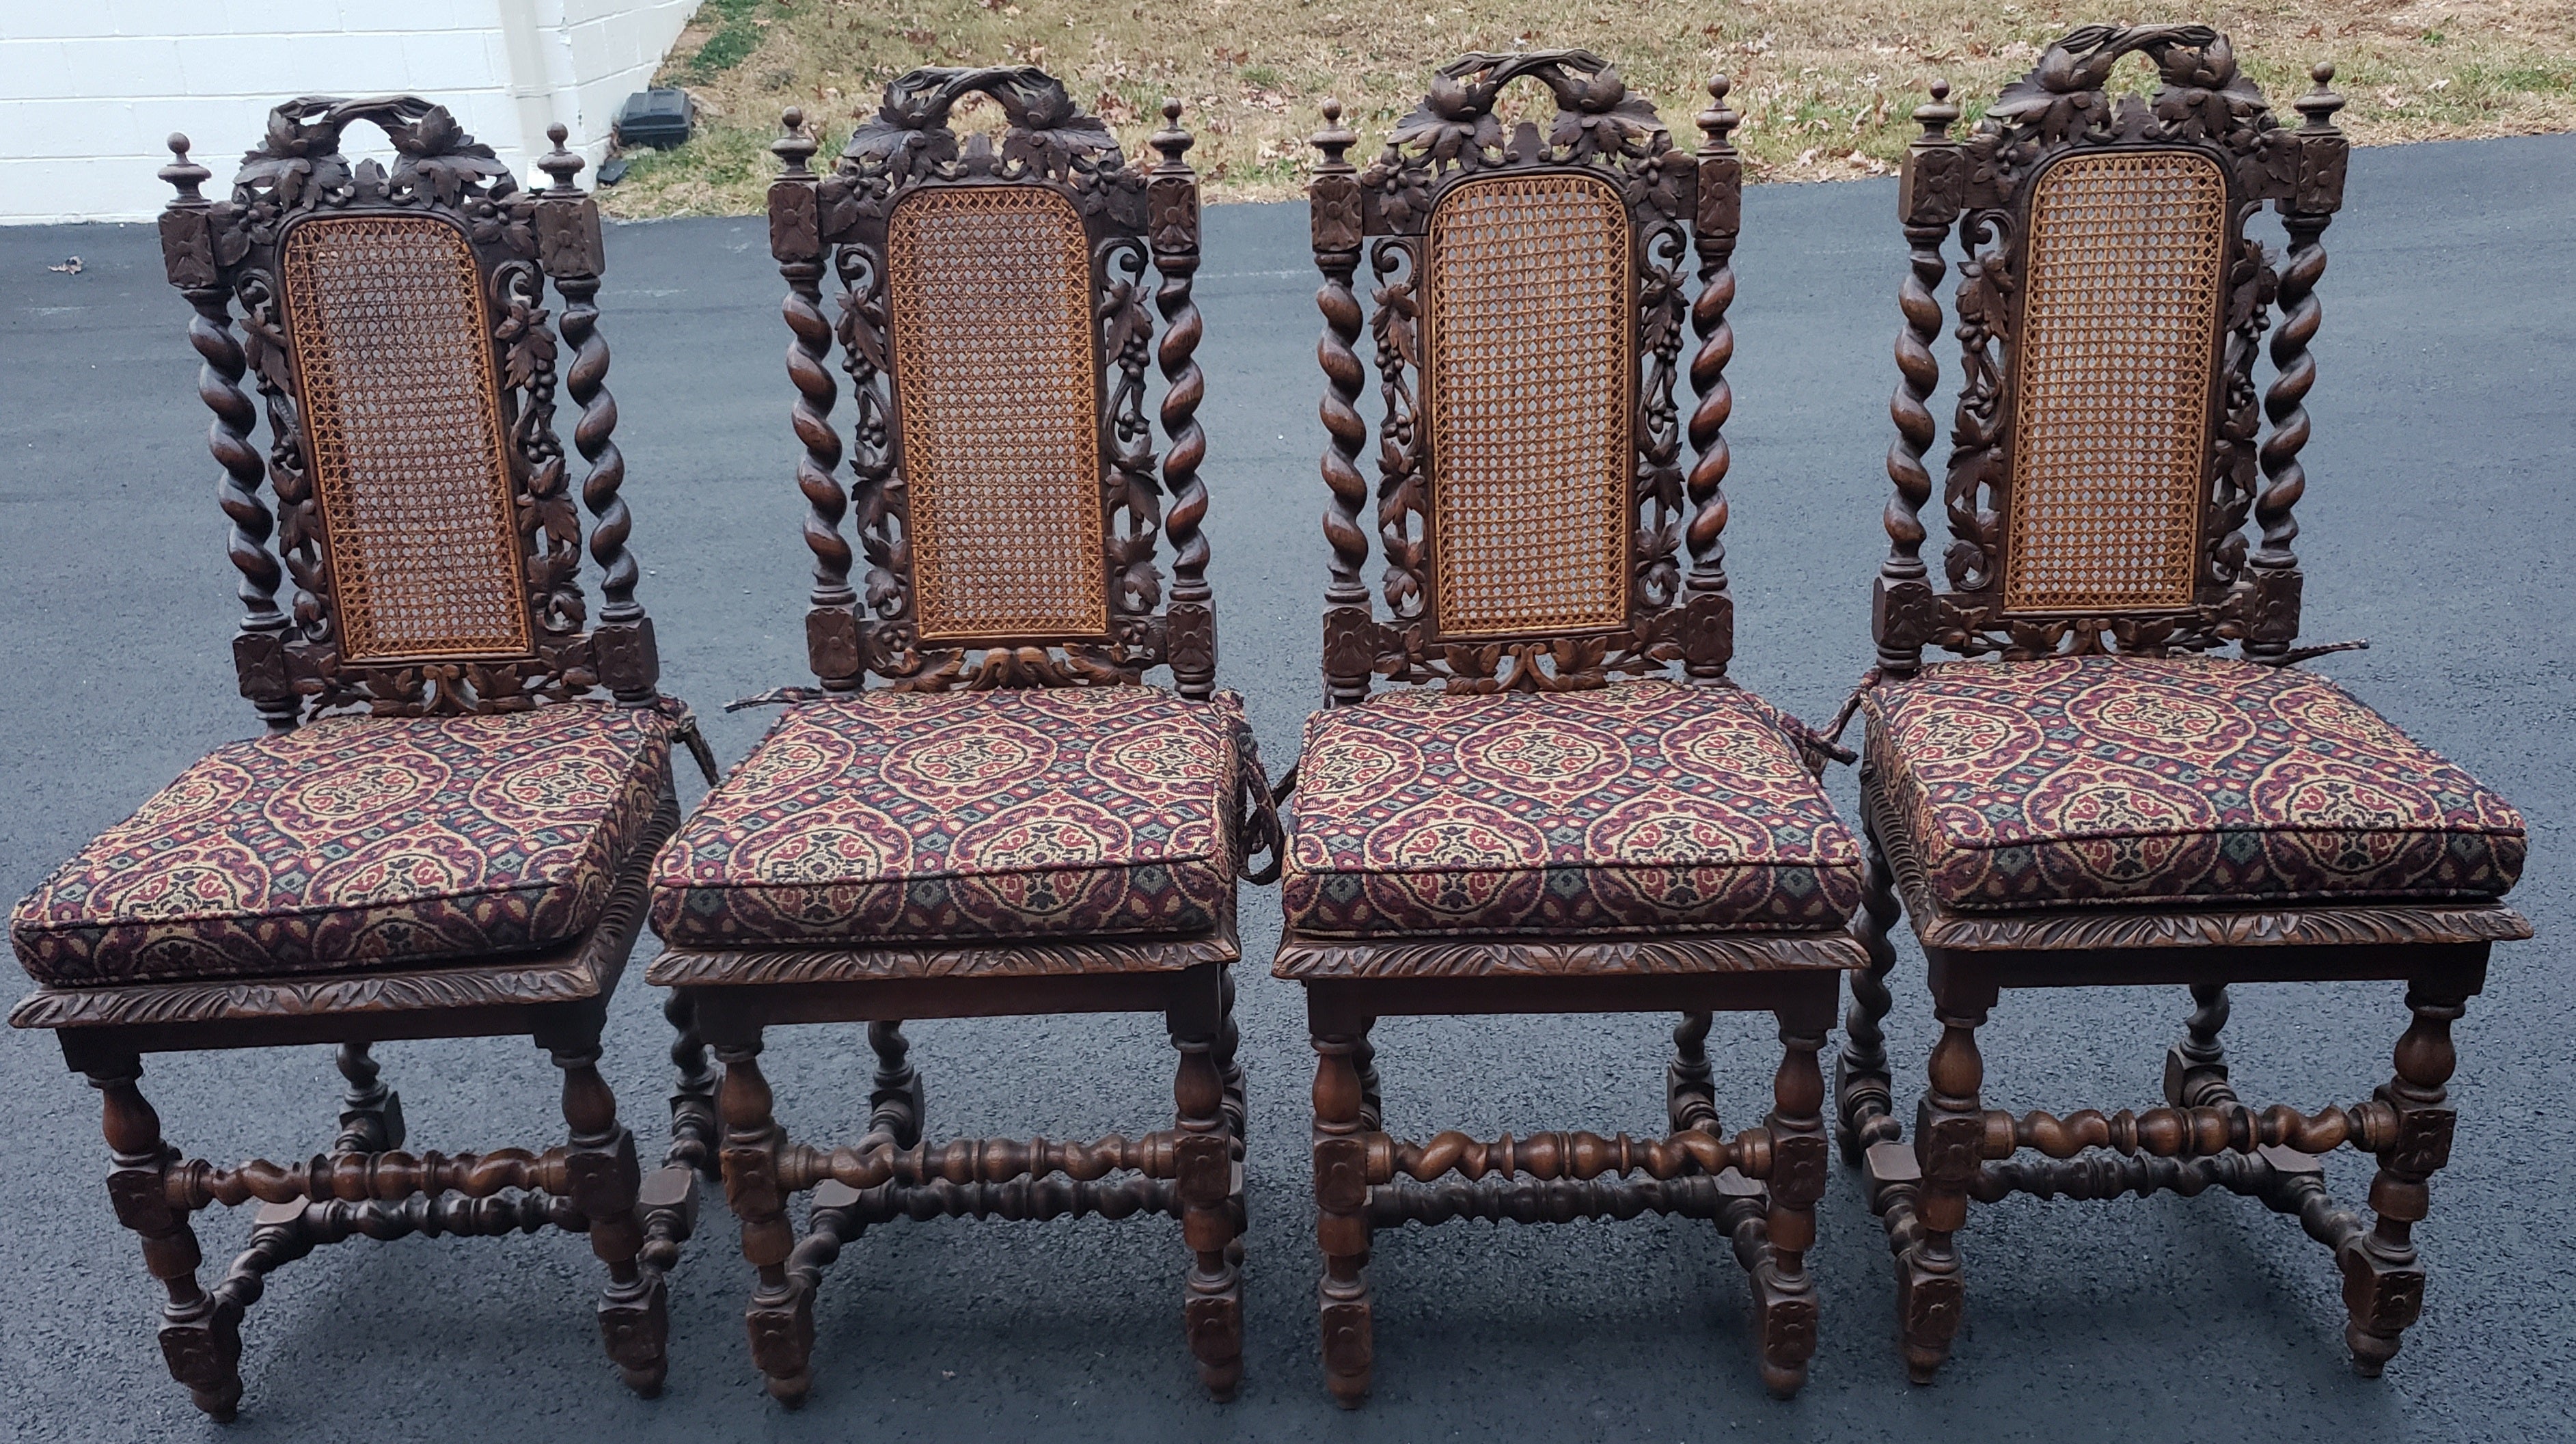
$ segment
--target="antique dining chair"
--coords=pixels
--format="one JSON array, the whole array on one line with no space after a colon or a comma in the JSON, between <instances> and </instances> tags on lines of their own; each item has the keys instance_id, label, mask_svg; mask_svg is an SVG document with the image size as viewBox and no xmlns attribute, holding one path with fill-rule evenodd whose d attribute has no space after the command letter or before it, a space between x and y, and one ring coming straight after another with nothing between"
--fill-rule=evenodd
<instances>
[{"instance_id":1,"label":"antique dining chair","mask_svg":"<svg viewBox=\"0 0 2576 1444\"><path fill-rule=\"evenodd\" d=\"M1343 158L1357 140L1328 101L1309 198L1321 293L1330 575L1322 627L1327 708L1309 720L1296 775L1275 975L1304 985L1317 1066L1312 1157L1320 1245L1322 1350L1329 1391L1352 1407L1370 1391L1373 1343L1367 1267L1374 1230L1460 1218L1534 1222L1661 1212L1717 1221L1752 1279L1763 1382L1784 1397L1801 1385L1814 1344L1816 1293L1804 1262L1827 1165L1820 1052L1845 970L1865 960L1844 926L1860 898L1861 854L1810 772L1823 761L1804 730L1728 679L1734 609L1721 563L1729 327L1741 178L1721 76L1694 156L1598 55L1557 51L1466 56L1448 66L1365 171ZM1666 1092L1667 1138L1552 1132L1482 1142L1452 1131L1417 1144L1384 1131L1370 1028L1386 1015L1679 1011ZM1773 1011L1783 1046L1764 1123L1724 1136L1705 1040L1714 1010ZM1362 308L1353 282L1366 254L1381 399L1376 524L1384 549L1383 618L1366 585ZM1526 75L1554 94L1553 124L1505 127L1493 112L1499 90ZM1687 312L1697 331L1688 475L1673 389ZM1688 300L1685 272L1695 245L1701 290Z\"/></svg>"},{"instance_id":2,"label":"antique dining chair","mask_svg":"<svg viewBox=\"0 0 2576 1444\"><path fill-rule=\"evenodd\" d=\"M15 1027L54 1029L68 1063L103 1094L111 1203L168 1293L158 1337L172 1375L218 1420L238 1409L239 1322L276 1266L349 1236L584 1232L611 1277L597 1310L608 1351L638 1393L657 1393L665 1373L664 1271L685 1232L694 1154L683 1148L650 1189L596 1063L607 1004L641 925L650 857L679 821L670 764L675 739L705 752L684 707L658 693L653 628L638 603L595 297L603 262L598 215L555 126L549 188L529 193L439 105L389 97L282 103L221 202L177 135L160 233L169 281L186 296L245 615L232 645L240 690L267 724L266 736L220 747L54 872L14 911L11 940L37 987L10 1015ZM138 1087L144 1053L335 1043L348 1088L329 1150L291 1163L182 1161ZM376 1040L529 1034L560 1069L568 1144L477 1153L405 1153L402 1108L368 1049ZM587 630L579 524L556 431L558 340L572 352L564 369L605 606ZM249 1246L211 1290L198 1281L197 1210L258 1201ZM360 120L381 128L396 152L391 170L342 155L343 129ZM678 1108L707 1112L711 1075Z\"/></svg>"},{"instance_id":3,"label":"antique dining chair","mask_svg":"<svg viewBox=\"0 0 2576 1444\"><path fill-rule=\"evenodd\" d=\"M849 1237L892 1218L1176 1215L1190 1256L1183 1323L1206 1388L1230 1398L1241 1375L1242 1087L1231 1014L1236 878L1252 851L1276 848L1276 823L1238 698L1215 690L1197 367L1198 192L1175 102L1153 141L1160 162L1129 167L1109 130L1038 69L918 69L895 81L828 175L808 169L818 142L788 110L770 202L771 245L785 278L806 541L816 562L806 631L817 688L778 694L790 709L667 847L655 871L651 923L667 945L647 976L684 997L721 1059L722 1177L758 1280L746 1313L753 1355L772 1395L792 1407L810 1390L814 1289ZM1107 1011L1161 1011L1179 1055L1173 1129L1082 1144L1008 1138L923 1143L924 1097L901 1020ZM791 1141L758 1062L767 1026L864 1020L878 1064L863 1133L840 1148ZM836 339L854 403L845 487L830 368ZM996 102L1006 128L959 137L950 117L967 100ZM1146 404L1149 354L1164 376L1160 477ZM786 1209L804 1191L814 1196L801 1241ZM834 312L824 310L825 274L840 280ZM1166 319L1157 352L1149 299Z\"/></svg>"},{"instance_id":4,"label":"antique dining chair","mask_svg":"<svg viewBox=\"0 0 2576 1444\"><path fill-rule=\"evenodd\" d=\"M2324 65L2293 129L2277 123L2220 33L2206 26L2089 27L2054 43L1962 142L1947 135L1959 112L1937 85L1905 165L1899 205L1913 260L1903 287L1890 536L1874 599L1877 679L1863 688L1870 970L1856 975L1837 1092L1841 1142L1865 1166L1897 1260L1898 1310L1908 1372L1927 1382L1948 1353L1962 1313L1961 1230L1969 1205L2020 1193L2088 1199L2221 1187L2296 1217L2340 1266L2355 1367L2376 1376L2419 1311L2425 1278L2411 1234L2453 1137L2451 1024L2482 985L2491 943L2531 935L2501 899L2524 861L2524 827L2511 806L2298 661L2336 648L2297 645L2302 576L2293 551L2325 229L2341 202L2347 155ZM2005 988L2180 985L2194 998L2184 1037L2164 1058L2164 1107L2059 1116L1984 1110L1976 1032ZM2395 1048L2394 1077L2365 1102L2312 1113L2239 1101L2220 1041L2232 982L2403 979L2412 1018ZM1910 1148L1901 1142L1880 1026L1899 899L1924 950L1940 1033ZM1955 224L1963 251L1957 295L1963 375L1944 500L1946 589L1935 589L1922 556L1944 234ZM2328 1196L2320 1157L2346 1144L2377 1159L2368 1219ZM2111 97L2105 83L2131 51L2161 74L2156 95ZM2275 302L2268 434L2260 437L2254 361ZM2268 199L2289 236L2286 256L2269 256L2244 226ZM1966 659L1923 663L1927 645Z\"/></svg>"}]
</instances>

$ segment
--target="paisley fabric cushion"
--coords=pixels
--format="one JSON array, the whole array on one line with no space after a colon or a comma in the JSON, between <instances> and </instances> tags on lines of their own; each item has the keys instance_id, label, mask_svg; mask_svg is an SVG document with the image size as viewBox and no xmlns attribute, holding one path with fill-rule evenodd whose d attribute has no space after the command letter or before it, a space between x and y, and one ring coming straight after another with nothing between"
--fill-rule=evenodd
<instances>
[{"instance_id":1,"label":"paisley fabric cushion","mask_svg":"<svg viewBox=\"0 0 2576 1444\"><path fill-rule=\"evenodd\" d=\"M1819 929L1842 925L1861 898L1861 854L1772 710L1750 692L1646 680L1594 691L1548 695L1453 696L1404 690L1314 715L1306 728L1282 897L1289 926L1316 938Z\"/></svg>"},{"instance_id":2,"label":"paisley fabric cushion","mask_svg":"<svg viewBox=\"0 0 2576 1444\"><path fill-rule=\"evenodd\" d=\"M671 946L809 945L1204 933L1226 916L1235 883L1235 803L1243 713L1233 693L1196 703L1157 689L1124 686L926 694L873 691L793 707L667 845L655 865L651 926Z\"/></svg>"},{"instance_id":3,"label":"paisley fabric cushion","mask_svg":"<svg viewBox=\"0 0 2576 1444\"><path fill-rule=\"evenodd\" d=\"M313 973L412 965L546 947L579 936L599 918L618 870L670 785L670 748L679 712L578 702L511 714L410 719L339 717L216 749L122 823L95 839L16 907L11 934L22 965L39 982L60 985Z\"/></svg>"},{"instance_id":4,"label":"paisley fabric cushion","mask_svg":"<svg viewBox=\"0 0 2576 1444\"><path fill-rule=\"evenodd\" d=\"M2079 905L2498 898L2516 882L2525 856L2524 824L2510 804L2319 675L2234 660L2088 657L1939 663L1865 694L1869 757L1898 822L1911 836L1934 898L1946 909L1987 911Z\"/></svg>"}]
</instances>

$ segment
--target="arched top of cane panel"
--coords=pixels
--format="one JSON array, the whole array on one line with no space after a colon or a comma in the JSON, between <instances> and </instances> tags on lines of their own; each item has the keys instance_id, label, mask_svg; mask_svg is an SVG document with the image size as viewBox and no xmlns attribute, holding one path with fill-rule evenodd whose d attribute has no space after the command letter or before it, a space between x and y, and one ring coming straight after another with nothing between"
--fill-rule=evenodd
<instances>
[{"instance_id":1,"label":"arched top of cane panel","mask_svg":"<svg viewBox=\"0 0 2576 1444\"><path fill-rule=\"evenodd\" d=\"M1068 199L1050 188L1019 185L945 185L916 188L897 202L888 225L887 287L918 624L923 639L1041 641L1106 635L1108 602L1099 431L1099 379L1092 329L1091 269L1084 225Z\"/></svg>"},{"instance_id":2,"label":"arched top of cane panel","mask_svg":"<svg viewBox=\"0 0 2576 1444\"><path fill-rule=\"evenodd\" d=\"M1630 219L1616 186L1570 171L1465 180L1441 195L1429 219L1422 271L1426 308L1425 408L1429 426L1429 531L1435 573L1434 620L1440 637L1510 637L1617 629L1629 623L1633 507L1636 301Z\"/></svg>"},{"instance_id":3,"label":"arched top of cane panel","mask_svg":"<svg viewBox=\"0 0 2576 1444\"><path fill-rule=\"evenodd\" d=\"M422 214L314 217L291 224L281 247L282 288L314 495L322 518L341 656L348 661L525 656L532 651L523 561L481 277L465 233L446 219Z\"/></svg>"},{"instance_id":4,"label":"arched top of cane panel","mask_svg":"<svg viewBox=\"0 0 2576 1444\"><path fill-rule=\"evenodd\" d=\"M2229 229L2227 181L2213 158L2187 150L2132 151L2067 156L2048 166L2031 190L2015 373L2011 484L2003 601L2006 612L2183 608L2192 605L2208 482L2219 307Z\"/></svg>"}]
</instances>

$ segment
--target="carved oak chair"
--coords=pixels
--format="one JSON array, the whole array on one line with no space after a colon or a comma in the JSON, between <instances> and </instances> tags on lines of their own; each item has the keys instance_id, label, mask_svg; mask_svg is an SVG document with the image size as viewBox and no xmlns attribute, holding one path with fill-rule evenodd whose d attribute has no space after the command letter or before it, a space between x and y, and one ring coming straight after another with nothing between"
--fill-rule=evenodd
<instances>
[{"instance_id":1,"label":"carved oak chair","mask_svg":"<svg viewBox=\"0 0 2576 1444\"><path fill-rule=\"evenodd\" d=\"M2301 575L2293 550L2325 228L2341 204L2347 152L2323 65L2295 128L2280 125L2209 26L2088 27L2053 44L1962 142L1947 135L1959 113L1938 85L1906 162L1899 204L1913 262L1903 287L1889 555L1876 586L1877 677L1855 698L1866 719L1867 972L1856 976L1837 1088L1845 1154L1864 1159L1897 1262L1898 1308L1908 1372L1928 1383L1959 1326L1967 1204L2019 1193L2087 1199L2221 1187L2295 1217L2340 1266L2355 1367L2376 1376L2418 1314L2425 1279L2411 1235L2453 1137L2451 1024L2482 985L2491 943L2531 935L2501 898L2521 870L2525 830L2511 806L2297 661L2339 648L2297 645ZM2195 1005L2163 1068L2164 1107L2059 1116L1984 1110L1976 1032L2005 988L2188 984ZM2395 1077L2366 1102L2312 1113L2240 1101L2220 1041L2232 982L2402 978L2412 1019L2395 1048ZM1881 1030L1899 899L1923 948L1941 1030L1910 1148L1900 1141ZM1935 590L1922 555L1944 235L1955 223L1963 253L1957 297L1964 377L1944 492L1946 590ZM2346 1144L2377 1159L2368 1219L2328 1197L2319 1157ZM2161 75L2151 100L2105 90L2116 63L2136 51ZM2253 365L2275 303L2268 434L2260 437ZM2244 226L2268 199L2290 238L2279 268ZM1924 664L1927 645L1967 659Z\"/></svg>"},{"instance_id":2,"label":"carved oak chair","mask_svg":"<svg viewBox=\"0 0 2576 1444\"><path fill-rule=\"evenodd\" d=\"M675 739L704 751L684 707L658 694L653 628L638 603L595 297L603 262L598 216L555 127L550 187L530 194L440 106L403 97L280 104L225 200L208 201L182 136L161 176L178 191L160 220L168 278L186 297L246 614L233 644L240 689L267 724L267 736L222 746L52 874L13 914L12 942L37 987L10 1015L14 1026L55 1030L68 1063L103 1094L111 1203L168 1293L158 1336L170 1370L208 1414L229 1420L240 1401L239 1321L277 1265L344 1238L584 1232L611 1276L597 1311L609 1353L638 1393L657 1393L665 1373L663 1268L675 1257L690 1171L656 1179L665 1203L652 1255L635 1146L595 1065L607 1003L642 921L647 863L678 822L670 765ZM348 1088L329 1150L294 1163L182 1161L137 1086L144 1053L334 1043ZM561 1070L568 1144L461 1154L405 1153L401 1105L368 1050L379 1039L529 1034ZM579 524L554 421L559 381L581 413L574 427L605 606L587 630ZM250 1245L213 1289L199 1283L195 1211L258 1201ZM392 169L342 156L342 131L359 120L382 128L397 152ZM265 407L269 444L258 447L247 374ZM543 289L551 278L563 311L551 322Z\"/></svg>"},{"instance_id":3,"label":"carved oak chair","mask_svg":"<svg viewBox=\"0 0 2576 1444\"><path fill-rule=\"evenodd\" d=\"M814 1289L848 1238L891 1218L1175 1215L1190 1254L1184 1326L1208 1391L1230 1398L1241 1375L1242 1085L1231 1018L1236 876L1254 847L1277 847L1267 788L1235 695L1215 692L1197 346L1198 192L1176 103L1166 103L1157 164L1127 166L1110 131L1040 70L919 69L896 80L828 175L808 169L817 143L790 109L770 200L771 244L787 282L788 357L815 575L807 637L818 688L777 693L791 708L662 854L651 918L666 947L648 977L678 991L722 1059L722 1176L758 1280L746 1314L753 1355L772 1395L792 1407L810 1390ZM1179 1054L1173 1129L1082 1144L996 1138L923 1143L924 1100L902 1019L1160 1010ZM767 1026L863 1020L879 1065L863 1134L835 1149L790 1140L758 1062ZM1160 279L1163 456L1158 477L1147 405L1149 261ZM855 405L845 487L830 365L836 339ZM999 104L1002 135L954 133L951 109L979 95ZM804 1191L814 1196L801 1241L786 1208ZM823 309L826 272L841 282L835 320ZM1168 666L1170 688L1139 685Z\"/></svg>"},{"instance_id":4,"label":"carved oak chair","mask_svg":"<svg viewBox=\"0 0 2576 1444\"><path fill-rule=\"evenodd\" d=\"M1752 1279L1764 1383L1783 1396L1800 1387L1814 1346L1815 1292L1804 1262L1827 1164L1820 1051L1845 970L1865 960L1844 926L1860 897L1860 850L1813 779L1808 734L1728 679L1734 610L1722 566L1724 440L1740 177L1721 76L1694 156L1597 55L1560 51L1461 57L1364 171L1343 158L1357 140L1330 102L1309 197L1320 292L1331 567L1323 625L1326 704L1304 735L1282 886L1285 928L1273 972L1304 985L1317 1066L1312 1160L1325 1270L1319 1300L1327 1387L1347 1407L1369 1392L1374 1347L1366 1268L1374 1230L1462 1217L1533 1222L1660 1212L1717 1220ZM1384 1132L1370 1028L1386 1015L1678 1011L1664 1139L1549 1132L1485 1142L1450 1131L1419 1145ZM1772 1112L1730 1139L1720 1129L1704 1040L1715 1009L1774 1011L1783 1043ZM1367 588L1358 271L1366 257L1381 400L1376 521L1385 556L1383 620ZM1526 75L1555 95L1554 124L1504 127L1493 113L1498 90ZM1687 312L1697 331L1688 476L1673 389ZM1702 289L1685 300L1693 245ZM1371 694L1373 673L1409 687Z\"/></svg>"}]
</instances>

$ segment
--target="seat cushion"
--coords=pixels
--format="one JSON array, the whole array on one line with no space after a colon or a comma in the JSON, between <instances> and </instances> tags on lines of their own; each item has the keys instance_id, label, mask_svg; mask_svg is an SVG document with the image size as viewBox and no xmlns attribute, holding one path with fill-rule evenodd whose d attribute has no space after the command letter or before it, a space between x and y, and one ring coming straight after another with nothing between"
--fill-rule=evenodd
<instances>
[{"instance_id":1,"label":"seat cushion","mask_svg":"<svg viewBox=\"0 0 2576 1444\"><path fill-rule=\"evenodd\" d=\"M1813 929L1841 926L1861 898L1861 855L1773 710L1748 691L1650 681L1566 694L1465 696L1401 690L1314 715L1306 729L1282 890L1287 921L1298 934L1315 937L1451 936Z\"/></svg>"},{"instance_id":2,"label":"seat cushion","mask_svg":"<svg viewBox=\"0 0 2576 1444\"><path fill-rule=\"evenodd\" d=\"M1885 682L1864 695L1869 757L1896 823L1907 830L1934 901L1948 910L1993 911L2076 905L2498 898L2517 880L2525 854L2524 823L2509 804L2322 676L2227 659L2089 657L1936 663L1909 680Z\"/></svg>"},{"instance_id":3,"label":"seat cushion","mask_svg":"<svg viewBox=\"0 0 2576 1444\"><path fill-rule=\"evenodd\" d=\"M873 691L792 707L665 848L655 866L651 926L671 946L722 947L1193 934L1208 931L1229 915L1235 878L1235 800L1242 712L1233 694L1197 703L1157 689L1123 686L926 694Z\"/></svg>"},{"instance_id":4,"label":"seat cushion","mask_svg":"<svg viewBox=\"0 0 2576 1444\"><path fill-rule=\"evenodd\" d=\"M312 973L404 966L540 948L577 938L598 920L618 870L669 788L674 712L575 702L511 714L413 719L337 717L219 748L61 867L15 909L11 935L23 967L40 982L62 985Z\"/></svg>"}]
</instances>

